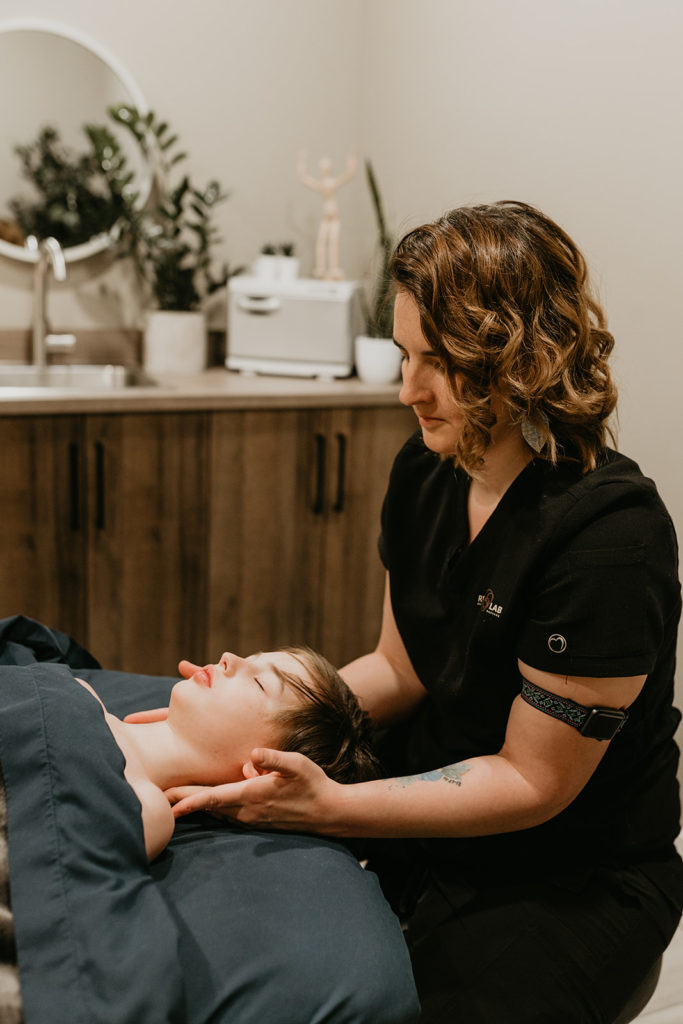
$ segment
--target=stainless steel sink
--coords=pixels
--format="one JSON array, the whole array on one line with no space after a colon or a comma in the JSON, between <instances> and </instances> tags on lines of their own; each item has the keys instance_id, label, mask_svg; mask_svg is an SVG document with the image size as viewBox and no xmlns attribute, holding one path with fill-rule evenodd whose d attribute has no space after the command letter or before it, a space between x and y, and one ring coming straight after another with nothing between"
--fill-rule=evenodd
<instances>
[{"instance_id":1,"label":"stainless steel sink","mask_svg":"<svg viewBox=\"0 0 683 1024\"><path fill-rule=\"evenodd\" d=\"M44 368L26 364L6 365L0 364L0 388L39 388L97 391L106 391L130 387L151 386L156 383L141 370L121 365L73 364L48 365Z\"/></svg>"}]
</instances>

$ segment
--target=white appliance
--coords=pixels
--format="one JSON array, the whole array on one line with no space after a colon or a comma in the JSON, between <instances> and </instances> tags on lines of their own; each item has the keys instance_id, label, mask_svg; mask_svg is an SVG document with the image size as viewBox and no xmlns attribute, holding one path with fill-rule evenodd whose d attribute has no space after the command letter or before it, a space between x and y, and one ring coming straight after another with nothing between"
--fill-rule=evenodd
<instances>
[{"instance_id":1,"label":"white appliance","mask_svg":"<svg viewBox=\"0 0 683 1024\"><path fill-rule=\"evenodd\" d=\"M265 277L240 276L229 279L228 300L228 336L226 366L230 369L254 373L328 378L349 376L353 369L353 339L363 331L357 283L352 281L325 281L301 278L290 281L271 280Z\"/></svg>"}]
</instances>

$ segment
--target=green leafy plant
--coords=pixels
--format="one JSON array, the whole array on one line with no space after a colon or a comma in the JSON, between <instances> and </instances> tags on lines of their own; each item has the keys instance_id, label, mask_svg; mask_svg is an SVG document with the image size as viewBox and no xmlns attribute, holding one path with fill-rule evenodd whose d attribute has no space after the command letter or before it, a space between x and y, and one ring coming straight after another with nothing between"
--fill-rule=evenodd
<instances>
[{"instance_id":1,"label":"green leafy plant","mask_svg":"<svg viewBox=\"0 0 683 1024\"><path fill-rule=\"evenodd\" d=\"M34 235L40 239L52 236L64 247L77 245L110 230L121 214L122 208L118 197L110 193L101 175L98 162L93 152L77 152L64 146L57 128L47 125L41 129L36 139L28 144L15 146L15 152L20 160L22 177L31 184L32 198L20 195L9 200L7 206L24 237Z\"/></svg>"},{"instance_id":2,"label":"green leafy plant","mask_svg":"<svg viewBox=\"0 0 683 1024\"><path fill-rule=\"evenodd\" d=\"M129 132L136 141L152 174L152 188L148 202L141 209L139 188L115 133L105 125L85 125L85 131L90 141L98 165L121 209L119 224L119 247L122 254L130 256L146 291L160 309L186 311L198 309L209 295L225 285L231 274L239 273L242 268L231 271L226 263L215 275L212 268L212 251L220 237L213 223L214 208L228 197L217 181L210 181L204 189L196 189L186 173L176 184L171 185L171 171L188 156L177 148L178 136L172 133L167 122L159 120L153 112L143 113L128 104L108 108L109 115L117 126Z\"/></svg>"},{"instance_id":3,"label":"green leafy plant","mask_svg":"<svg viewBox=\"0 0 683 1024\"><path fill-rule=\"evenodd\" d=\"M366 175L377 223L377 251L376 258L378 266L369 304L366 308L367 333L370 337L391 338L393 330L393 310L391 300L391 280L389 272L389 265L395 243L395 239L387 229L381 194L371 161L365 160Z\"/></svg>"}]
</instances>

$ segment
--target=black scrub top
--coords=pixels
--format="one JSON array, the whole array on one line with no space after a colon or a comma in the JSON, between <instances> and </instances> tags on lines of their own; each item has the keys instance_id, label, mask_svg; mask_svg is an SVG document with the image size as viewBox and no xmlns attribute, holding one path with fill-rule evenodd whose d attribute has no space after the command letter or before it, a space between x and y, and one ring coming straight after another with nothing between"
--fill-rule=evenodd
<instances>
[{"instance_id":1,"label":"black scrub top","mask_svg":"<svg viewBox=\"0 0 683 1024\"><path fill-rule=\"evenodd\" d=\"M419 432L406 443L394 463L383 508L380 553L389 572L393 614L410 659L429 695L411 719L392 734L387 767L394 774L421 772L501 749L511 704L521 689L518 658L535 668L563 675L611 677L647 674L647 682L590 781L569 807L544 825L504 835L424 841L431 861L453 869L470 865L515 875L539 872L543 866L629 864L668 856L679 829L678 751L673 738L681 714L672 707L677 626L682 608L674 527L655 487L627 457L607 449L597 469L584 475L574 462L554 467L543 459L532 460L511 485L483 528L470 545L467 506L469 476L426 448Z\"/></svg>"}]
</instances>

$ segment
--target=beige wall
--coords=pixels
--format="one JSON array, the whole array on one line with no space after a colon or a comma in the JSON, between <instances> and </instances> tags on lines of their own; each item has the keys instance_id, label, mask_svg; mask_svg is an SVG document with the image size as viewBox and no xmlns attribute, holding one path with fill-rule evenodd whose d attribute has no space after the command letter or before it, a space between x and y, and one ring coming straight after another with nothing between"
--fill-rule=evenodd
<instances>
[{"instance_id":1,"label":"beige wall","mask_svg":"<svg viewBox=\"0 0 683 1024\"><path fill-rule=\"evenodd\" d=\"M542 207L566 227L586 253L617 338L615 365L621 391L620 444L656 479L683 536L683 485L680 449L683 427L678 381L683 372L678 301L683 263L680 249L683 160L680 126L683 73L680 57L683 10L679 0L367 0L201 0L193 5L152 0L103 5L84 0L61 0L58 20L90 35L113 51L137 80L153 109L169 118L191 154L189 167L200 181L216 175L234 194L219 214L225 253L233 262L249 262L263 242L295 238L309 270L319 202L295 178L296 153L303 145L313 159L329 153L339 165L352 147L373 159L393 224L404 228L461 203L519 197ZM130 323L138 316L119 269L104 271L100 264L75 270L70 283L51 296L55 327ZM348 274L357 276L367 264L373 231L366 186L360 174L340 195L343 220L342 255ZM0 327L27 325L30 317L30 271L0 258ZM0 0L0 17L30 15L54 18L51 0Z\"/></svg>"}]
</instances>

